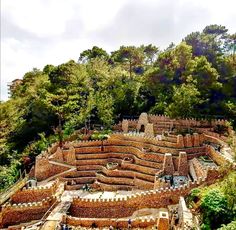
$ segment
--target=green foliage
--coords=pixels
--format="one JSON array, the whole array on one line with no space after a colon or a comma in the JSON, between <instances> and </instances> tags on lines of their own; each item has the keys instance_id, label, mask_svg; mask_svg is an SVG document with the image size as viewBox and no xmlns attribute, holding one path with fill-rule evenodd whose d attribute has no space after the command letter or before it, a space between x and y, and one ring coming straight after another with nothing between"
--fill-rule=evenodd
<instances>
[{"instance_id":1,"label":"green foliage","mask_svg":"<svg viewBox=\"0 0 236 230\"><path fill-rule=\"evenodd\" d=\"M227 198L222 194L220 190L219 190L213 189L215 190L210 190L202 199L201 203L201 207L203 214L203 226L205 226L201 229L208 229L208 227L210 227L209 229L214 229L219 227L223 223L228 223L232 217L232 214L228 206Z\"/></svg>"},{"instance_id":2,"label":"green foliage","mask_svg":"<svg viewBox=\"0 0 236 230\"><path fill-rule=\"evenodd\" d=\"M19 176L20 170L20 165L19 161L15 160L12 160L11 165L10 167L2 166L0 166L0 191L7 187L9 187L11 185L16 181Z\"/></svg>"},{"instance_id":3,"label":"green foliage","mask_svg":"<svg viewBox=\"0 0 236 230\"><path fill-rule=\"evenodd\" d=\"M232 222L226 225L224 225L220 228L217 229L219 230L235 230L236 228L236 221L232 221Z\"/></svg>"},{"instance_id":4,"label":"green foliage","mask_svg":"<svg viewBox=\"0 0 236 230\"><path fill-rule=\"evenodd\" d=\"M97 131L96 131L91 135L91 139L94 140L104 140L108 138L112 131L108 129L109 130L105 129L107 130Z\"/></svg>"},{"instance_id":5,"label":"green foliage","mask_svg":"<svg viewBox=\"0 0 236 230\"><path fill-rule=\"evenodd\" d=\"M194 189L192 189L191 192L187 198L187 201L190 206L192 206L193 201L194 202L196 203L200 198L200 191L201 193L200 189L196 188Z\"/></svg>"},{"instance_id":6,"label":"green foliage","mask_svg":"<svg viewBox=\"0 0 236 230\"><path fill-rule=\"evenodd\" d=\"M83 63L85 63L92 60L93 59L98 57L103 59L107 60L109 56L107 52L101 48L100 48L96 46L95 46L91 49L89 49L84 51L80 54L79 61Z\"/></svg>"},{"instance_id":7,"label":"green foliage","mask_svg":"<svg viewBox=\"0 0 236 230\"><path fill-rule=\"evenodd\" d=\"M232 172L224 182L223 188L223 192L227 200L229 208L234 216L236 217L236 172Z\"/></svg>"},{"instance_id":8,"label":"green foliage","mask_svg":"<svg viewBox=\"0 0 236 230\"><path fill-rule=\"evenodd\" d=\"M185 83L178 87L174 86L173 98L173 102L168 105L166 112L170 117L184 117L184 118L196 116L196 106L202 104L202 100L198 97L200 97L200 93L196 87L193 83L189 83L185 84Z\"/></svg>"}]
</instances>

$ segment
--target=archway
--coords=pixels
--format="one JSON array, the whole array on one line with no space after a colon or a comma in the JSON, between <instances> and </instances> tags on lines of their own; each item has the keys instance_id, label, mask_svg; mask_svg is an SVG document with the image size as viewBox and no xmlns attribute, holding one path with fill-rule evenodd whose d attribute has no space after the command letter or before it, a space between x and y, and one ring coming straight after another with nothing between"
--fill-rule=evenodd
<instances>
[{"instance_id":1,"label":"archway","mask_svg":"<svg viewBox=\"0 0 236 230\"><path fill-rule=\"evenodd\" d=\"M140 130L140 132L144 132L145 130L145 126L143 125L141 125Z\"/></svg>"}]
</instances>

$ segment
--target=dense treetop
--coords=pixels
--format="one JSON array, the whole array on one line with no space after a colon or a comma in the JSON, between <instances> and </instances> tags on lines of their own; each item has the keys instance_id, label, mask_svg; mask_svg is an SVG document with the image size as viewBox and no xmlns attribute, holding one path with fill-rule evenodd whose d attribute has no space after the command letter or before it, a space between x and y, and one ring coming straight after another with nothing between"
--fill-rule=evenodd
<instances>
[{"instance_id":1,"label":"dense treetop","mask_svg":"<svg viewBox=\"0 0 236 230\"><path fill-rule=\"evenodd\" d=\"M168 115L172 117L196 117L215 118L215 116L235 122L236 114L236 34L229 34L227 29L223 26L215 25L209 25L201 32L194 32L185 37L181 43L177 45L172 44L162 51L153 44L138 46L123 46L109 54L100 47L95 46L78 54L78 62L71 60L58 66L46 65L42 70L34 69L23 76L22 83L12 89L10 100L0 103L0 166L3 170L11 170L14 165L18 165L15 161L29 154L33 155L37 154L51 141L57 136L61 139L75 130L83 127L88 120L101 124L105 127L109 127L123 117L128 115L133 116L145 112ZM0 181L3 185L4 176L0 175Z\"/></svg>"}]
</instances>

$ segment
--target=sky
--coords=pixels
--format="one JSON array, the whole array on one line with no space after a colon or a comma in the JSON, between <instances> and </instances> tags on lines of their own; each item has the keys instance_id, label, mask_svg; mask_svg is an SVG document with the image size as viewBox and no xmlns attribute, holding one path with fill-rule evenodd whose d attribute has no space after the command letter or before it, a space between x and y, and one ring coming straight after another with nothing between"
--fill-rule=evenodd
<instances>
[{"instance_id":1,"label":"sky","mask_svg":"<svg viewBox=\"0 0 236 230\"><path fill-rule=\"evenodd\" d=\"M189 0L1 0L1 67L1 100L7 100L7 83L17 78L22 78L26 72L30 71L34 68L42 69L47 64L59 65L72 59L77 61L81 51L91 48L95 45L100 47L109 52L118 49L122 45L130 45L153 44L163 49L167 47L171 42L177 44L188 34L195 31L202 31L206 25L217 24L226 26L230 33L236 33L236 0Z\"/></svg>"}]
</instances>

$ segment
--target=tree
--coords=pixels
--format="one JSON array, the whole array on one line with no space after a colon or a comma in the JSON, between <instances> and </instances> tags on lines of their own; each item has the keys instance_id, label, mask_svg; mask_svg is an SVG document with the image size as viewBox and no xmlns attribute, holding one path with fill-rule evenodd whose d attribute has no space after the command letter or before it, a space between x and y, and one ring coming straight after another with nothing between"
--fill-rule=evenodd
<instances>
[{"instance_id":1,"label":"tree","mask_svg":"<svg viewBox=\"0 0 236 230\"><path fill-rule=\"evenodd\" d=\"M48 88L47 97L45 102L48 107L48 109L57 115L58 121L57 128L55 129L59 135L60 142L62 145L62 139L63 133L62 131L63 125L67 123L67 129L69 124L75 128L82 124L86 118L85 112L86 104L88 97L90 93L90 86L88 77L85 66L78 64L73 61L70 61L66 63L58 66L54 70L49 73L49 78L51 83Z\"/></svg>"},{"instance_id":2,"label":"tree","mask_svg":"<svg viewBox=\"0 0 236 230\"><path fill-rule=\"evenodd\" d=\"M136 46L121 46L119 50L112 52L111 57L114 61L120 63L129 65L128 66L129 76L131 77L133 71L137 73L141 70L137 68L143 64L144 56L142 50L139 48L134 47Z\"/></svg>"},{"instance_id":3,"label":"tree","mask_svg":"<svg viewBox=\"0 0 236 230\"><path fill-rule=\"evenodd\" d=\"M192 46L193 48L193 52L194 56L204 56L206 57L208 61L212 63L215 68L217 66L216 61L218 56L223 55L224 48L223 50L223 48L226 41L227 35L227 31L228 31L224 26L218 25L208 25L210 26L206 26L202 32L196 32L192 33L185 38L186 43Z\"/></svg>"},{"instance_id":4,"label":"tree","mask_svg":"<svg viewBox=\"0 0 236 230\"><path fill-rule=\"evenodd\" d=\"M46 89L49 84L48 76L42 72L34 68L33 71L26 73L23 78L23 82L18 88L14 95L14 99L12 101L13 105L13 109L12 114L10 119L17 119L12 122L11 129L7 139L13 150L16 149L22 151L27 144L32 141L36 140L38 137L38 133L44 132L48 134L52 132L51 126L55 125L55 115L50 111L44 103L44 99L46 98Z\"/></svg>"},{"instance_id":5,"label":"tree","mask_svg":"<svg viewBox=\"0 0 236 230\"><path fill-rule=\"evenodd\" d=\"M232 222L226 225L224 225L220 228L217 230L235 230L236 228L236 221L232 221Z\"/></svg>"},{"instance_id":6,"label":"tree","mask_svg":"<svg viewBox=\"0 0 236 230\"><path fill-rule=\"evenodd\" d=\"M236 214L236 173L232 173L225 181L223 188L223 191L226 198L228 202L229 208L231 211L232 212Z\"/></svg>"},{"instance_id":7,"label":"tree","mask_svg":"<svg viewBox=\"0 0 236 230\"><path fill-rule=\"evenodd\" d=\"M184 117L184 118L196 116L197 113L196 106L201 104L203 102L200 98L200 94L193 81L192 83L191 76L188 81L190 82L186 83L185 83L178 87L174 85L173 101L174 102L170 103L166 110L168 116L177 118L180 117Z\"/></svg>"},{"instance_id":8,"label":"tree","mask_svg":"<svg viewBox=\"0 0 236 230\"><path fill-rule=\"evenodd\" d=\"M216 114L219 107L219 102L221 99L220 97L221 93L220 91L222 87L222 84L218 81L219 75L215 68L213 68L211 64L207 60L204 56L200 56L202 57L196 57L191 61L188 64L186 68L185 74L188 75L186 76L191 75L193 79L196 83L196 86L199 92L200 92L201 98L204 102L199 108L201 108L202 112L204 111L208 113L212 113Z\"/></svg>"},{"instance_id":9,"label":"tree","mask_svg":"<svg viewBox=\"0 0 236 230\"><path fill-rule=\"evenodd\" d=\"M145 58L145 63L148 65L152 65L156 59L159 52L159 48L151 44L150 44L146 46L141 46L142 51L143 50L145 56L144 60Z\"/></svg>"},{"instance_id":10,"label":"tree","mask_svg":"<svg viewBox=\"0 0 236 230\"><path fill-rule=\"evenodd\" d=\"M208 229L215 229L221 226L221 224L224 224L229 222L231 218L231 213L229 210L227 200L225 196L218 190L210 190L203 198L201 202L201 207L203 214L203 225L211 227Z\"/></svg>"},{"instance_id":11,"label":"tree","mask_svg":"<svg viewBox=\"0 0 236 230\"><path fill-rule=\"evenodd\" d=\"M90 49L86 50L81 53L79 58L79 62L86 63L91 60L98 57L104 59L104 60L108 60L109 56L107 52L101 48L97 47L98 46L93 46L92 49Z\"/></svg>"}]
</instances>

